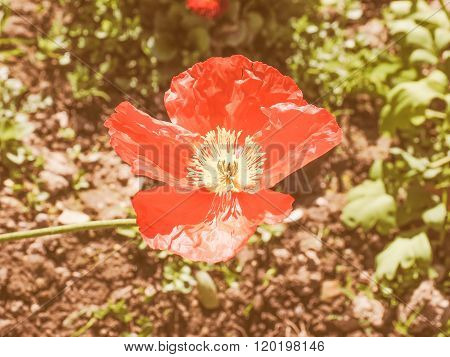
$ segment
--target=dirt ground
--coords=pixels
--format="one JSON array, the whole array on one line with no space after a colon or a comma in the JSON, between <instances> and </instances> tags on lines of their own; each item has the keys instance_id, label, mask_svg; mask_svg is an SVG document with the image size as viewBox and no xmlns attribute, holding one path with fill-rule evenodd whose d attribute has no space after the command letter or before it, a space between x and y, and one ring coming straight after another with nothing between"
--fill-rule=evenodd
<instances>
[{"instance_id":1,"label":"dirt ground","mask_svg":"<svg viewBox=\"0 0 450 357\"><path fill-rule=\"evenodd\" d=\"M345 192L353 185L363 180L373 159L383 154L384 142L376 142L377 130L369 110L358 117L338 117L345 136L342 145L308 166L299 177L308 180L311 190L295 195L301 218L282 234L265 243L260 240L247 246L235 259L210 271L219 291L220 305L216 310L206 310L200 305L196 288L187 294L164 290L164 265L176 266L182 260L140 247L138 238L128 238L114 231L102 231L47 237L4 244L0 247L0 336L109 336L128 335L179 336L392 336L400 335L394 324L410 315L406 304L420 307L422 316L414 321L410 331L417 335L433 335L438 334L449 299L429 281L425 281L415 292L402 298L395 307L380 298L372 298L378 289L372 280L374 257L387 243L379 235L346 230L340 222L339 216L345 200ZM33 93L50 92L55 104L30 119L35 131L24 141L34 155L46 158L42 168L26 162L21 169L22 191L14 192L5 167L0 166L0 232L23 230L57 224L64 221L63 211L72 218L81 212L93 219L124 218L132 214L129 197L145 184L144 179L134 177L108 145L107 131L101 124L117 103L112 103L106 108L92 104L88 111L71 98L70 90L64 79L47 64L36 63L30 55L8 65L12 74L23 81ZM28 197L36 186L50 193L48 199L30 207ZM35 29L18 18L10 31L22 31L27 36L35 36ZM74 128L76 136L71 142L63 139L56 133L64 127ZM159 95L147 105L161 116L164 112ZM27 2L20 2L22 6L17 5L22 14L27 15ZM84 173L82 187L75 188L80 172ZM367 106L365 97L354 105ZM284 187L296 177L291 177L279 186ZM190 264L193 273L200 268L197 264Z\"/></svg>"}]
</instances>

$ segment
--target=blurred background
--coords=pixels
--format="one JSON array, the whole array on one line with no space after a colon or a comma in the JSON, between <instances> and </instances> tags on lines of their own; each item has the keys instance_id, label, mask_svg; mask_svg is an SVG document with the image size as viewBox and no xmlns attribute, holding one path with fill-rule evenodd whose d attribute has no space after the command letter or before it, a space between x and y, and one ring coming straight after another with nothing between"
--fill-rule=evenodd
<instances>
[{"instance_id":1,"label":"blurred background","mask_svg":"<svg viewBox=\"0 0 450 357\"><path fill-rule=\"evenodd\" d=\"M262 0L0 0L0 233L98 219L134 217L129 198L143 184L112 151L103 121L124 98L159 119L167 119L162 99L172 77L197 62L212 56L226 56L238 53L274 66L297 81L307 101L334 112L344 132L343 144L280 184L279 189L299 183L292 223L260 226L247 247L232 261L215 265L194 263L169 254L146 249L135 228L88 232L1 244L0 249L0 334L8 336L355 336L449 336L450 263L449 202L450 170L450 26L448 1Z\"/></svg>"}]
</instances>

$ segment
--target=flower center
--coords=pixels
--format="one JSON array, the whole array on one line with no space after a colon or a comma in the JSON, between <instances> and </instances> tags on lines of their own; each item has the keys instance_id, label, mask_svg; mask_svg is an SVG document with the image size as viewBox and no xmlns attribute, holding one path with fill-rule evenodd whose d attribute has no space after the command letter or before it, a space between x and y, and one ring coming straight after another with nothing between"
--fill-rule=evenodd
<instances>
[{"instance_id":1,"label":"flower center","mask_svg":"<svg viewBox=\"0 0 450 357\"><path fill-rule=\"evenodd\" d=\"M254 142L252 136L247 136L242 144L238 143L241 131L237 132L218 127L216 130L211 130L202 137L203 141L196 149L188 169L188 177L195 186L200 187L204 187L213 192L220 194L232 191L237 192L244 191L251 192L256 190L261 176L263 172L263 166L265 159L261 146Z\"/></svg>"}]
</instances>

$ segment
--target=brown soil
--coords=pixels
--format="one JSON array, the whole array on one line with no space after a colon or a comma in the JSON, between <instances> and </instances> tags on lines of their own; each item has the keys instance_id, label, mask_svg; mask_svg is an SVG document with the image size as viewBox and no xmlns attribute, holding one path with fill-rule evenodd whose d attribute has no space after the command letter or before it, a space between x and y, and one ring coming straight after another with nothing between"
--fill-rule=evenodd
<instances>
[{"instance_id":1,"label":"brown soil","mask_svg":"<svg viewBox=\"0 0 450 357\"><path fill-rule=\"evenodd\" d=\"M363 180L371 162L382 150L376 141L377 131L374 118L364 116L360 118L338 117L346 138L341 146L308 166L299 177L308 179L311 191L296 195L296 206L303 209L303 216L297 224L291 224L285 234L266 243L259 242L249 245L233 260L224 265L232 270L243 269L237 276L237 284L227 284L223 270L209 271L219 289L220 307L212 311L201 308L195 287L190 294L163 291L163 269L166 264L180 262L179 258L140 248L138 239L129 239L111 230L41 238L0 245L0 336L69 336L75 334L91 336L114 336L130 334L161 336L363 336L382 336L397 335L392 323L397 315L397 308L380 299L364 310L364 319L353 297L357 295L367 300L363 291L377 291L370 279L375 255L383 248L386 242L375 234L366 235L362 232L350 232L341 225L339 215L345 200L345 193L352 185ZM36 129L26 143L36 155L42 154L54 164L43 168L70 183L59 180L60 184L32 179L42 170L26 165L22 178L25 189L18 194L7 184L9 169L2 164L0 170L0 233L57 224L58 216L65 210L84 212L94 219L127 217L130 213L129 197L143 184L141 179L135 178L107 144L107 133L101 122L117 103L110 103L107 109L97 107L96 111L79 110L83 104L72 102L69 88L63 77L50 70L51 63L42 68L32 60L32 54L9 65L13 74L23 80L33 93L44 91L52 95L55 104L44 113L31 118ZM51 191L50 198L37 206L28 204L27 195L36 185ZM77 135L73 141L67 141L57 136L65 116ZM89 186L75 191L73 177L80 171L86 172L85 179ZM420 335L436 334L429 317L425 319ZM58 155L64 158L66 172L56 172L55 167ZM159 96L150 106L164 113ZM25 13L29 2L17 2L19 10ZM18 20L17 26L21 26L33 36L33 29ZM75 157L68 154L78 144L81 154ZM106 311L109 305L110 312L96 318L92 311ZM272 278L268 278L268 270L277 271ZM200 266L192 264L194 273Z\"/></svg>"}]
</instances>

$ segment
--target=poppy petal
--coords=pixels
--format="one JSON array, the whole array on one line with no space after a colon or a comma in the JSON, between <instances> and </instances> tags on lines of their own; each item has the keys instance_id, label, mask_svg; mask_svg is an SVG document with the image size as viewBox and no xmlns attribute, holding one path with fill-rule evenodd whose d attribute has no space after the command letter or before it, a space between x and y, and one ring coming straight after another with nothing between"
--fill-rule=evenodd
<instances>
[{"instance_id":1,"label":"poppy petal","mask_svg":"<svg viewBox=\"0 0 450 357\"><path fill-rule=\"evenodd\" d=\"M137 220L141 233L149 246L154 249L163 249L182 256L187 259L212 263L228 260L237 254L244 246L259 224L266 220L270 223L275 223L286 217L291 208L293 200L290 196L267 190L261 192L261 196L242 193L219 196L206 191L178 192L168 186L161 186L152 190L139 192L133 199L133 205L137 215Z\"/></svg>"},{"instance_id":2,"label":"poppy petal","mask_svg":"<svg viewBox=\"0 0 450 357\"><path fill-rule=\"evenodd\" d=\"M207 191L200 190L192 191L182 191L170 186L160 186L153 189L144 191L140 191L132 198L132 203L137 215L137 222L140 228L142 234L150 237L159 234L169 234L176 225L193 225L205 220L211 208L215 195Z\"/></svg>"},{"instance_id":3,"label":"poppy petal","mask_svg":"<svg viewBox=\"0 0 450 357\"><path fill-rule=\"evenodd\" d=\"M243 216L233 216L225 220L203 222L193 226L176 226L171 233L166 235L158 235L152 238L144 237L148 245L153 249L169 250L168 251L193 261L203 261L211 264L229 260L235 256L245 245L256 229L255 225Z\"/></svg>"},{"instance_id":4,"label":"poppy petal","mask_svg":"<svg viewBox=\"0 0 450 357\"><path fill-rule=\"evenodd\" d=\"M255 135L255 140L262 148L265 153L265 163L263 176L261 182L261 188L270 188L289 175L327 152L340 143L342 139L342 132L334 116L324 109L309 104L301 106L285 103L262 109L268 118L268 122L262 130Z\"/></svg>"},{"instance_id":5,"label":"poppy petal","mask_svg":"<svg viewBox=\"0 0 450 357\"><path fill-rule=\"evenodd\" d=\"M265 222L271 224L277 223L285 219L292 210L292 206L294 201L293 197L287 194L280 193L272 190L262 190L253 194L242 192L237 194L240 206L242 209L242 214L248 219L258 224Z\"/></svg>"},{"instance_id":6,"label":"poppy petal","mask_svg":"<svg viewBox=\"0 0 450 357\"><path fill-rule=\"evenodd\" d=\"M302 105L307 104L303 99L302 93L294 81L274 68L259 62L253 62L240 54L226 58L214 57L196 65L184 72L173 78L170 89L165 93L165 105L172 122L192 131L203 135L218 126L228 129L237 131L242 130L244 135L251 135L263 127L268 120L261 110L262 107L269 107L277 103L286 102Z\"/></svg>"},{"instance_id":7,"label":"poppy petal","mask_svg":"<svg viewBox=\"0 0 450 357\"><path fill-rule=\"evenodd\" d=\"M186 4L187 8L188 8L200 15L209 18L214 18L223 13L228 5L228 0L187 0Z\"/></svg>"},{"instance_id":8,"label":"poppy petal","mask_svg":"<svg viewBox=\"0 0 450 357\"><path fill-rule=\"evenodd\" d=\"M199 139L199 134L194 134L185 129L174 124L158 120L137 109L130 102L123 102L116 107L115 112L105 121L105 125L109 130L111 144L119 156L130 165L135 174L142 175L173 185L186 185L187 166L193 151L193 144Z\"/></svg>"}]
</instances>

